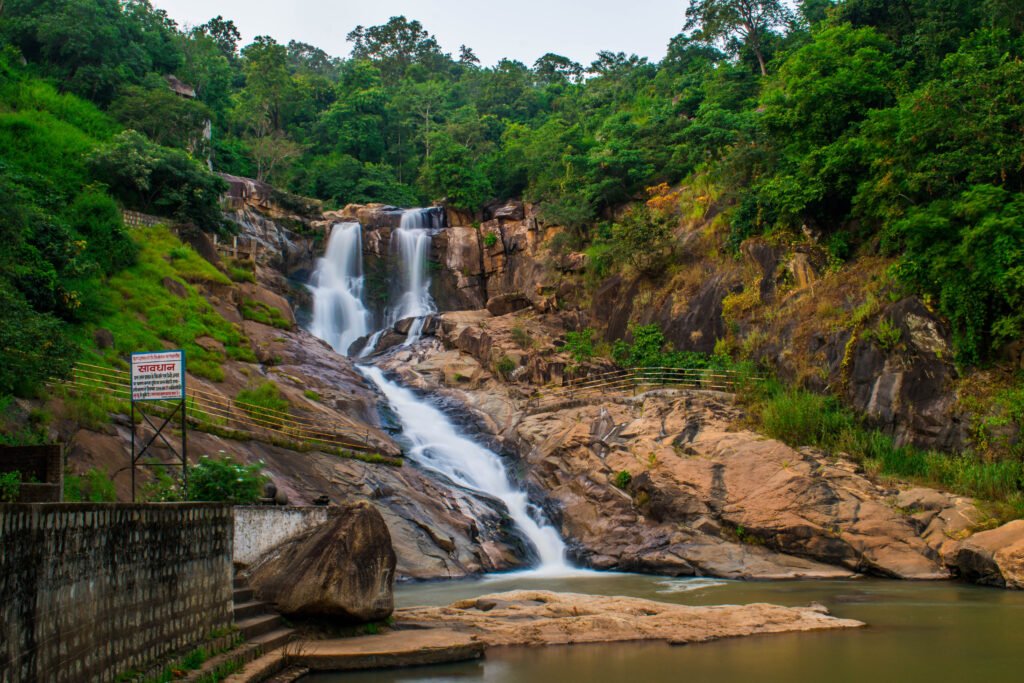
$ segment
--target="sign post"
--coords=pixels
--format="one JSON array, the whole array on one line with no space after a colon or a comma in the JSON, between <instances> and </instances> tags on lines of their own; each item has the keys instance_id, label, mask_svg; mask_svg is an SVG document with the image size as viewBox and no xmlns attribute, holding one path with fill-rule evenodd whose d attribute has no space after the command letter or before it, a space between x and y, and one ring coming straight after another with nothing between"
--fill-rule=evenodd
<instances>
[{"instance_id":1,"label":"sign post","mask_svg":"<svg viewBox=\"0 0 1024 683\"><path fill-rule=\"evenodd\" d=\"M182 490L184 495L187 489L187 431L185 377L186 370L185 353L182 349L167 351L135 353L131 354L131 454L132 500L136 500L136 466L148 452L158 437L179 458L182 471ZM148 401L172 401L177 403L158 428L142 408L142 404ZM180 452L174 448L162 432L180 412L182 434ZM135 418L136 410L155 432L137 451L135 433ZM151 463L156 466L177 466L177 463Z\"/></svg>"}]
</instances>

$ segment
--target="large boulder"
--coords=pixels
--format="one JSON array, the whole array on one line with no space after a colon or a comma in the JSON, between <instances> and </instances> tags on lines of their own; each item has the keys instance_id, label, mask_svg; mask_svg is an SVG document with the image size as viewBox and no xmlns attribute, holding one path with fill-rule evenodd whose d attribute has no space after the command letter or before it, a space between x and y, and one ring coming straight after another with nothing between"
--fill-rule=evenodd
<instances>
[{"instance_id":1,"label":"large boulder","mask_svg":"<svg viewBox=\"0 0 1024 683\"><path fill-rule=\"evenodd\" d=\"M390 616L394 608L393 591L396 558L388 528L378 510L367 502L362 501L330 509L327 522L278 547L255 565L248 577L259 599L274 603L279 611L288 616L329 618L336 622L363 623L382 620Z\"/></svg>"},{"instance_id":2,"label":"large boulder","mask_svg":"<svg viewBox=\"0 0 1024 683\"><path fill-rule=\"evenodd\" d=\"M514 292L495 296L488 299L486 307L489 312L495 316L501 316L532 307L531 301L520 293Z\"/></svg>"},{"instance_id":3,"label":"large boulder","mask_svg":"<svg viewBox=\"0 0 1024 683\"><path fill-rule=\"evenodd\" d=\"M1015 589L1024 589L1024 520L1016 520L996 529L975 534L964 541L954 556L954 563L963 578L982 584Z\"/></svg>"}]
</instances>

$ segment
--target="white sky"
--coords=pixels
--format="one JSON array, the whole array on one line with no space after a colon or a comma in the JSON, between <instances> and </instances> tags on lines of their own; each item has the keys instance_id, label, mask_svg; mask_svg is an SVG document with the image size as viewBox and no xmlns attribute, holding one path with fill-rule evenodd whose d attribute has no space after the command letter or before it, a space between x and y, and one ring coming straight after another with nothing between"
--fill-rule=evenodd
<instances>
[{"instance_id":1,"label":"white sky","mask_svg":"<svg viewBox=\"0 0 1024 683\"><path fill-rule=\"evenodd\" d=\"M588 66L599 50L633 53L658 61L664 56L668 42L682 28L687 0L513 0L501 2L454 0L153 0L154 5L164 10L181 25L198 25L219 14L234 21L243 35L243 45L257 35L270 35L283 44L293 39L320 47L333 56L348 56L351 46L344 38L356 25L372 26L385 23L391 16L401 15L420 21L438 40L445 51L456 55L460 43L471 47L486 67L506 56L530 65L546 52L556 52Z\"/></svg>"}]
</instances>

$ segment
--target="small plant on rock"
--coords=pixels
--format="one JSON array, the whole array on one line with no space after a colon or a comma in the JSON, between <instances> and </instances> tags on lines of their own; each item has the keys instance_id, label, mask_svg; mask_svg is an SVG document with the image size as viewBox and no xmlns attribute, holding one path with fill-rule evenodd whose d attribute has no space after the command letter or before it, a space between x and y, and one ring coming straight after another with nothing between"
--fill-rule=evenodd
<instances>
[{"instance_id":1,"label":"small plant on rock","mask_svg":"<svg viewBox=\"0 0 1024 683\"><path fill-rule=\"evenodd\" d=\"M632 481L632 475L627 471L623 470L618 472L617 472L613 478L613 484L620 489L626 489Z\"/></svg>"}]
</instances>

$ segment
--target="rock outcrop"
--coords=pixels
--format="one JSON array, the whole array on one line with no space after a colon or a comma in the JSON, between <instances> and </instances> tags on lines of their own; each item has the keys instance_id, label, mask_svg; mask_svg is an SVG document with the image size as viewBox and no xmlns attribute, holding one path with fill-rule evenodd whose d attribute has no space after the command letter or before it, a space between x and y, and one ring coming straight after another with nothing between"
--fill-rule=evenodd
<instances>
[{"instance_id":1,"label":"rock outcrop","mask_svg":"<svg viewBox=\"0 0 1024 683\"><path fill-rule=\"evenodd\" d=\"M681 645L749 635L862 627L862 622L832 617L824 607L784 607L762 603L739 605L695 607L627 597L612 597L543 591L521 590L482 596L475 599L459 601L445 607L416 607L397 610L395 616L398 625L420 628L443 628L472 634L489 646L534 645L554 645L649 640Z\"/></svg>"},{"instance_id":2,"label":"rock outcrop","mask_svg":"<svg viewBox=\"0 0 1024 683\"><path fill-rule=\"evenodd\" d=\"M1021 590L1024 589L1024 520L1016 520L996 529L975 534L962 542L955 554L954 563L963 578L982 584Z\"/></svg>"},{"instance_id":3,"label":"rock outcrop","mask_svg":"<svg viewBox=\"0 0 1024 683\"><path fill-rule=\"evenodd\" d=\"M711 575L735 578L843 577L858 573L916 579L949 578L947 564L959 538L970 533L981 517L971 500L923 489L901 492L874 484L852 463L812 449L797 450L741 428L743 415L730 396L707 392L664 390L636 397L620 394L535 405L529 378L542 377L560 362L560 354L534 353L520 370L520 382L509 382L480 361L513 354L515 343L507 332L512 320L525 327L528 339L545 340L545 315L493 317L486 313L444 314L439 333L452 348L445 349L434 340L398 350L379 361L408 385L448 397L473 414L476 424L522 459L521 479L561 529L576 560L590 567L678 575Z\"/></svg>"},{"instance_id":4,"label":"rock outcrop","mask_svg":"<svg viewBox=\"0 0 1024 683\"><path fill-rule=\"evenodd\" d=\"M277 609L287 616L329 618L334 622L361 623L380 621L390 616L394 608L393 593L396 559L388 529L379 512L367 502L358 502L329 510L328 521L277 547L249 570L248 577L259 599L274 603Z\"/></svg>"}]
</instances>

